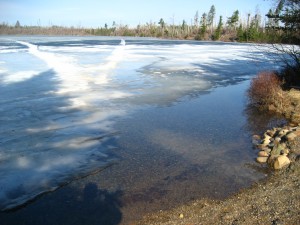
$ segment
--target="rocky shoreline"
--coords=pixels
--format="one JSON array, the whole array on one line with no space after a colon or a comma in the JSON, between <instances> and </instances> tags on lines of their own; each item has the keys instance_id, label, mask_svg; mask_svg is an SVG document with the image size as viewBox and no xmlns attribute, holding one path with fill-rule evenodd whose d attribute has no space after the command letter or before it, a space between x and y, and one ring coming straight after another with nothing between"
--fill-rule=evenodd
<instances>
[{"instance_id":1,"label":"rocky shoreline","mask_svg":"<svg viewBox=\"0 0 300 225\"><path fill-rule=\"evenodd\" d=\"M253 135L252 142L258 152L258 156L256 160L260 165L271 169L270 175L268 179L258 182L234 195L224 200L201 199L168 211L160 211L156 213L145 216L142 220L133 224L164 225L205 224L219 224L238 225L259 224L282 225L287 224L300 225L300 164L300 126L291 124L286 126L278 128L274 128L265 132L262 137L258 135Z\"/></svg>"},{"instance_id":2,"label":"rocky shoreline","mask_svg":"<svg viewBox=\"0 0 300 225\"><path fill-rule=\"evenodd\" d=\"M300 140L300 91L292 89L285 92L286 99L290 104L284 108L269 110L280 114L292 122L288 125L267 130L262 136L253 134L252 142L258 152L256 160L262 168L270 169L270 177L267 179L254 184L252 187L242 190L238 193L224 200L217 200L201 199L186 205L167 211L161 211L157 213L146 216L136 224L162 225L205 224L223 224L238 225L259 224L282 225L287 224L300 225Z\"/></svg>"},{"instance_id":3,"label":"rocky shoreline","mask_svg":"<svg viewBox=\"0 0 300 225\"><path fill-rule=\"evenodd\" d=\"M281 128L275 128L268 130L264 133L262 138L258 135L253 135L252 142L259 151L256 161L263 164L265 163L271 168L276 170L281 169L287 166L292 162L295 162L300 156L300 152L299 148L295 147L294 143L300 136L300 126L289 126L285 126Z\"/></svg>"},{"instance_id":4,"label":"rocky shoreline","mask_svg":"<svg viewBox=\"0 0 300 225\"><path fill-rule=\"evenodd\" d=\"M219 200L201 199L168 211L162 211L146 216L140 221L134 224L163 225L208 224L219 224L238 225L259 224L282 225L287 224L300 225L300 165L300 127L286 126L281 128L274 128L265 132L264 137L254 136L253 141L260 151L258 157L264 157L263 162L259 162L262 166L266 165L272 168L270 175L266 180L260 181L232 196L224 200Z\"/></svg>"},{"instance_id":5,"label":"rocky shoreline","mask_svg":"<svg viewBox=\"0 0 300 225\"><path fill-rule=\"evenodd\" d=\"M291 224L300 225L300 161L300 127L299 123L300 113L300 92L292 91L289 94L293 107L288 107L283 114L287 118L294 122L282 127L277 127L266 131L262 136L258 135L253 135L252 142L258 152L256 160L261 166L271 170L269 178L254 184L252 187L242 190L238 193L224 200L217 200L201 199L186 205L167 211L162 211L146 216L136 224L162 225L197 224L229 224L233 225L250 224L269 224L276 225Z\"/></svg>"}]
</instances>

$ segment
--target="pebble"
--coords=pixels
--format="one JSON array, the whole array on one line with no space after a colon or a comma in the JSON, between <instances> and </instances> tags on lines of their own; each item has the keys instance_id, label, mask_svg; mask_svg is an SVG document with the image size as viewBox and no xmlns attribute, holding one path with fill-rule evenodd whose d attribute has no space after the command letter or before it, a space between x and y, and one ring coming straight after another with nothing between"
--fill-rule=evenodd
<instances>
[{"instance_id":1,"label":"pebble","mask_svg":"<svg viewBox=\"0 0 300 225\"><path fill-rule=\"evenodd\" d=\"M252 139L252 143L254 146L258 146L261 142L261 140L256 139Z\"/></svg>"},{"instance_id":2,"label":"pebble","mask_svg":"<svg viewBox=\"0 0 300 225\"><path fill-rule=\"evenodd\" d=\"M261 137L258 135L253 135L252 138L254 140L261 140Z\"/></svg>"},{"instance_id":3,"label":"pebble","mask_svg":"<svg viewBox=\"0 0 300 225\"><path fill-rule=\"evenodd\" d=\"M184 216L182 213L179 215L179 219L180 217L181 219L185 217Z\"/></svg>"}]
</instances>

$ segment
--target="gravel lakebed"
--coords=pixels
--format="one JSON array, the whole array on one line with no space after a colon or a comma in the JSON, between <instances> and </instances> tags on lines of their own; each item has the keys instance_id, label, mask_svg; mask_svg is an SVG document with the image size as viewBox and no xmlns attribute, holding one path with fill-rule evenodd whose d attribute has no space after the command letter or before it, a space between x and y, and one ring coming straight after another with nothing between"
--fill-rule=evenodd
<instances>
[{"instance_id":1,"label":"gravel lakebed","mask_svg":"<svg viewBox=\"0 0 300 225\"><path fill-rule=\"evenodd\" d=\"M293 89L285 93L291 104L282 111L276 111L291 122L283 127L275 127L262 134L254 134L252 140L254 150L257 151L257 170L269 170L268 177L253 184L251 187L243 189L237 193L223 200L200 199L190 203L173 209L168 211L163 211L145 216L143 219L135 224L147 224L151 225L158 224L165 225L214 224L224 224L239 225L243 224L280 225L295 225L300 224L300 125L300 91Z\"/></svg>"},{"instance_id":2,"label":"gravel lakebed","mask_svg":"<svg viewBox=\"0 0 300 225\"><path fill-rule=\"evenodd\" d=\"M172 225L183 224L243 224L270 224L274 225L289 224L300 224L300 179L300 136L299 127L288 126L280 128L276 128L266 131L263 138L256 136L253 139L253 144L257 146L258 157L266 157L265 162L258 162L257 166L261 169L269 169L270 171L268 178L254 184L249 188L244 189L232 196L223 200L219 200L201 199L168 211L163 211L145 216L138 224L168 224ZM280 168L273 168L278 164L278 158L287 158L288 162L285 161ZM260 156L262 151L266 152L266 156Z\"/></svg>"}]
</instances>

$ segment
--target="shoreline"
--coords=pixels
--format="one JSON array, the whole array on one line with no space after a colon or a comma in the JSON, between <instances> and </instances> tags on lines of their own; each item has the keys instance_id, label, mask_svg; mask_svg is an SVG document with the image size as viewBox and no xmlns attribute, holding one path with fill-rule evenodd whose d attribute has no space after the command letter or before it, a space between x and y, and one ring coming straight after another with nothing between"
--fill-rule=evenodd
<instances>
[{"instance_id":1,"label":"shoreline","mask_svg":"<svg viewBox=\"0 0 300 225\"><path fill-rule=\"evenodd\" d=\"M300 137L299 135L288 141L287 143L292 154L289 156L291 163L278 170L271 170L270 176L253 184L249 188L245 188L223 200L200 199L195 201L167 211L162 211L144 216L142 220L138 221L136 224L162 225L193 224L257 224L300 224L300 193L299 189L300 185ZM299 129L299 122L300 92L287 92L292 103L284 112L275 111L284 116L291 121L290 125L298 124L297 129ZM257 169L270 169L268 165L257 163ZM284 127L276 127L275 129L284 129Z\"/></svg>"},{"instance_id":2,"label":"shoreline","mask_svg":"<svg viewBox=\"0 0 300 225\"><path fill-rule=\"evenodd\" d=\"M285 170L277 171L273 173L270 177L265 180L257 182L249 188L244 189L230 197L224 200L219 201L203 199L204 200L197 200L187 205L182 206L169 211L164 211L146 216L136 224L165 224L163 225L172 224L222 224L299 224L299 219L300 195L299 191L300 182L299 178L300 172L300 162L299 160Z\"/></svg>"},{"instance_id":3,"label":"shoreline","mask_svg":"<svg viewBox=\"0 0 300 225\"><path fill-rule=\"evenodd\" d=\"M220 39L219 40L207 39L198 40L193 37L186 38L172 37L165 37L145 36L134 36L114 35L102 35L82 34L58 34L52 33L54 34L33 33L24 33L26 34L19 33L15 33L11 34L7 33L0 33L0 37L52 37L67 37L65 38L72 37L79 37L96 38L96 39L100 37L110 38L114 38L118 39L119 38L124 38L126 41L126 38L138 38L153 39L175 41L185 41L206 42L225 43L229 43L250 44L256 45L261 44L266 44L266 45L271 44L273 43L258 41L259 42L251 41L240 41L232 40L228 38Z\"/></svg>"}]
</instances>

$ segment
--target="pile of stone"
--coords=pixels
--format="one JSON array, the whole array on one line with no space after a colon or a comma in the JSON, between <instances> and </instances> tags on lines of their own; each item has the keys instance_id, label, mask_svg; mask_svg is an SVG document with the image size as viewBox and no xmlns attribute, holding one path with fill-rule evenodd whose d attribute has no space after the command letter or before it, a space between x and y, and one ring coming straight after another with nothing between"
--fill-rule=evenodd
<instances>
[{"instance_id":1,"label":"pile of stone","mask_svg":"<svg viewBox=\"0 0 300 225\"><path fill-rule=\"evenodd\" d=\"M254 135L252 141L255 146L259 149L258 156L256 159L257 162L262 163L266 163L272 168L276 169L280 169L290 164L295 158L295 153L291 147L291 146L296 139L300 140L300 127L286 126L282 128L274 128L271 130L266 131L262 138L258 135Z\"/></svg>"}]
</instances>

